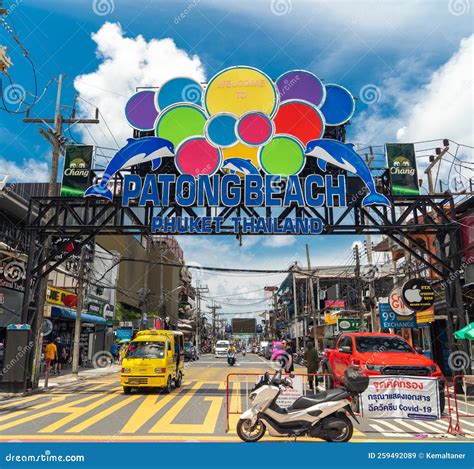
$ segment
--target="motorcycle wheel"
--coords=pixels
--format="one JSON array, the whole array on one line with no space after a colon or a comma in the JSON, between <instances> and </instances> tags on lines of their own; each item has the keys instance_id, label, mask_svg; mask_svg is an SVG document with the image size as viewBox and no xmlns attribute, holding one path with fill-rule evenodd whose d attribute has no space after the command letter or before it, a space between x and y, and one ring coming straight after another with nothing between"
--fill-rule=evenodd
<instances>
[{"instance_id":1,"label":"motorcycle wheel","mask_svg":"<svg viewBox=\"0 0 474 469\"><path fill-rule=\"evenodd\" d=\"M353 433L353 425L350 419L346 415L340 414L333 417L329 417L327 422L325 426L327 425L330 431L331 421L338 424L342 421L344 423L344 427L342 431L335 437L331 437L327 436L321 438L328 442L345 442L349 441L352 437Z\"/></svg>"},{"instance_id":2,"label":"motorcycle wheel","mask_svg":"<svg viewBox=\"0 0 474 469\"><path fill-rule=\"evenodd\" d=\"M264 436L266 429L265 425L259 419L252 430L251 425L251 419L239 419L237 426L237 433L241 440L245 442L256 442Z\"/></svg>"}]
</instances>

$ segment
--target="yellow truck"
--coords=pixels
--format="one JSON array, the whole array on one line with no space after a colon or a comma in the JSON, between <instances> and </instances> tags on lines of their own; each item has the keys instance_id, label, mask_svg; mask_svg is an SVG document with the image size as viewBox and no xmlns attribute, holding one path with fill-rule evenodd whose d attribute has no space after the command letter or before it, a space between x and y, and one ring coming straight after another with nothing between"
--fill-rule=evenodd
<instances>
[{"instance_id":1,"label":"yellow truck","mask_svg":"<svg viewBox=\"0 0 474 469\"><path fill-rule=\"evenodd\" d=\"M173 381L176 388L180 387L184 373L184 338L181 332L166 330L144 330L137 333L136 337L130 342L127 352L122 362L121 375L120 381L125 394L129 394L133 388L154 387L163 388L167 393L171 392Z\"/></svg>"}]
</instances>

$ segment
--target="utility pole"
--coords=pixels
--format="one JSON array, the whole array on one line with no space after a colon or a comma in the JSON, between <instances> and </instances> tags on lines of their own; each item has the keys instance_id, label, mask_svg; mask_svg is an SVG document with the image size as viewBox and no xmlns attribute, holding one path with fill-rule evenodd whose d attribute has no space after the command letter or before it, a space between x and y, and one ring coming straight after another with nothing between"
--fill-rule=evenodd
<instances>
[{"instance_id":1,"label":"utility pole","mask_svg":"<svg viewBox=\"0 0 474 469\"><path fill-rule=\"evenodd\" d=\"M309 290L308 305L311 310L307 312L312 316L313 324L313 333L314 343L317 350L318 350L317 338L316 327L316 313L315 300L313 286L313 274L311 264L309 246L310 245L306 244L306 248L307 266L309 274L308 280L309 286ZM317 292L318 298L319 296L319 275L317 278ZM318 311L319 309L319 298L318 299ZM318 315L319 317L319 310ZM319 320L318 323L319 326Z\"/></svg>"},{"instance_id":2,"label":"utility pole","mask_svg":"<svg viewBox=\"0 0 474 469\"><path fill-rule=\"evenodd\" d=\"M376 313L375 308L375 294L374 277L372 277L372 272L370 272L369 282L369 286L370 306L371 316L372 332L377 332L379 329L377 321ZM372 242L371 235L367 233L366 237L366 241L367 259L370 269L374 269L374 276L375 274L375 267L373 264L372 246Z\"/></svg>"},{"instance_id":3,"label":"utility pole","mask_svg":"<svg viewBox=\"0 0 474 469\"><path fill-rule=\"evenodd\" d=\"M355 265L355 271L354 269L356 284L356 291L358 307L360 308L360 312L359 316L360 320L359 331L365 331L364 314L362 298L361 286L360 271L360 258L359 247L357 243L354 247Z\"/></svg>"},{"instance_id":4,"label":"utility pole","mask_svg":"<svg viewBox=\"0 0 474 469\"><path fill-rule=\"evenodd\" d=\"M443 142L446 148L440 149L437 148L437 156L430 156L430 163L424 172L427 176L428 184L428 191L430 195L435 194L435 185L433 181L432 175L432 171L433 167L437 164L448 151L449 149L449 140L444 139Z\"/></svg>"},{"instance_id":5,"label":"utility pole","mask_svg":"<svg viewBox=\"0 0 474 469\"><path fill-rule=\"evenodd\" d=\"M144 264L145 270L144 275L142 300L141 303L141 315L140 328L141 330L145 329L145 324L148 320L147 316L148 310L149 286L150 259L151 249L153 242L150 236L145 236L145 242L146 256L146 260Z\"/></svg>"},{"instance_id":6,"label":"utility pole","mask_svg":"<svg viewBox=\"0 0 474 469\"><path fill-rule=\"evenodd\" d=\"M72 373L76 378L78 375L79 369L81 326L81 313L84 308L85 292L88 283L85 280L85 254L87 247L82 245L79 266L78 279L77 302L77 309L75 321L73 345L72 364Z\"/></svg>"},{"instance_id":7,"label":"utility pole","mask_svg":"<svg viewBox=\"0 0 474 469\"><path fill-rule=\"evenodd\" d=\"M220 306L215 304L215 303L214 299L212 305L207 305L207 308L211 310L212 314L212 334L213 340L215 343L216 337L216 312L217 310L223 308Z\"/></svg>"},{"instance_id":8,"label":"utility pole","mask_svg":"<svg viewBox=\"0 0 474 469\"><path fill-rule=\"evenodd\" d=\"M196 322L195 326L196 330L195 335L196 346L199 352L201 352L200 328L201 326L201 293L210 293L207 285L202 287L198 284L196 288L197 305L196 312Z\"/></svg>"},{"instance_id":9,"label":"utility pole","mask_svg":"<svg viewBox=\"0 0 474 469\"><path fill-rule=\"evenodd\" d=\"M293 283L294 315L294 327L296 343L296 349L299 350L299 339L297 331L298 319L297 292L296 277L296 273L294 270L292 274L293 278ZM295 267L296 269L297 265L295 262Z\"/></svg>"},{"instance_id":10,"label":"utility pole","mask_svg":"<svg viewBox=\"0 0 474 469\"><path fill-rule=\"evenodd\" d=\"M57 196L57 186L59 159L60 153L65 140L63 136L63 124L99 124L98 109L96 109L96 115L95 119L78 119L73 116L70 118L64 118L61 114L61 99L63 80L64 75L60 74L57 81L58 85L54 118L30 118L28 108L23 123L46 124L48 129L39 128L39 132L52 146L52 153L51 170L48 191L48 197L53 197ZM39 293L36 305L36 314L33 320L33 330L35 347L33 352L32 387L34 388L38 387L41 358L44 306L46 301L47 287L47 277L41 277L39 287ZM23 303L22 322L29 322L29 314L30 298L25 298ZM48 256L51 250L52 239L49 235L45 240L44 245L44 259ZM55 128L52 128L47 124L53 124ZM82 292L79 290L78 301ZM78 316L80 316L80 312L78 307ZM33 255L30 251L29 255Z\"/></svg>"}]
</instances>

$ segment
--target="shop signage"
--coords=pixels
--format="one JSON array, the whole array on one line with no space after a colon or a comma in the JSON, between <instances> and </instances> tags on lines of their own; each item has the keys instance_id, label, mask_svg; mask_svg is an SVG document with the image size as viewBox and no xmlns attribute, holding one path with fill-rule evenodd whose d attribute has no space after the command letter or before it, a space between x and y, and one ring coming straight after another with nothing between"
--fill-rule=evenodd
<instances>
[{"instance_id":1,"label":"shop signage","mask_svg":"<svg viewBox=\"0 0 474 469\"><path fill-rule=\"evenodd\" d=\"M339 332L350 332L359 331L361 322L360 318L337 318L337 327ZM369 322L367 318L364 318L364 329L368 331Z\"/></svg>"},{"instance_id":2,"label":"shop signage","mask_svg":"<svg viewBox=\"0 0 474 469\"><path fill-rule=\"evenodd\" d=\"M70 303L68 297L77 296L69 291L62 290L53 286L49 286L47 290L47 302L51 303L56 305L69 307Z\"/></svg>"},{"instance_id":3,"label":"shop signage","mask_svg":"<svg viewBox=\"0 0 474 469\"><path fill-rule=\"evenodd\" d=\"M431 285L424 279L418 278L416 279L412 279L406 282L402 288L402 297L404 302L409 309L413 311L423 311L428 309L434 305L435 297L434 291Z\"/></svg>"},{"instance_id":4,"label":"shop signage","mask_svg":"<svg viewBox=\"0 0 474 469\"><path fill-rule=\"evenodd\" d=\"M393 328L397 329L406 328L413 328L417 327L416 318L414 313L412 312L410 316L405 315L401 315L392 309L390 303L379 303L379 312L381 327L384 329Z\"/></svg>"},{"instance_id":5,"label":"shop signage","mask_svg":"<svg viewBox=\"0 0 474 469\"><path fill-rule=\"evenodd\" d=\"M279 330L285 329L287 326L287 322L283 320L278 320L276 323L276 328Z\"/></svg>"},{"instance_id":6,"label":"shop signage","mask_svg":"<svg viewBox=\"0 0 474 469\"><path fill-rule=\"evenodd\" d=\"M405 304L402 297L402 293L400 288L394 288L391 292L389 296L389 302L391 309L400 315L405 316L410 316L413 314L413 310L410 310Z\"/></svg>"},{"instance_id":7,"label":"shop signage","mask_svg":"<svg viewBox=\"0 0 474 469\"><path fill-rule=\"evenodd\" d=\"M91 302L91 303L88 304L88 312L92 314L99 315L101 315L102 306L100 304Z\"/></svg>"},{"instance_id":8,"label":"shop signage","mask_svg":"<svg viewBox=\"0 0 474 469\"><path fill-rule=\"evenodd\" d=\"M11 260L11 258L8 260L4 260L0 261L0 287L9 289L14 290L20 292L24 292L25 286L25 280L26 272L25 263L17 260Z\"/></svg>"},{"instance_id":9,"label":"shop signage","mask_svg":"<svg viewBox=\"0 0 474 469\"><path fill-rule=\"evenodd\" d=\"M133 335L133 329L131 328L124 328L122 329L117 329L115 332L116 338L119 340L131 340Z\"/></svg>"},{"instance_id":10,"label":"shop signage","mask_svg":"<svg viewBox=\"0 0 474 469\"><path fill-rule=\"evenodd\" d=\"M147 168L138 174L124 174L121 196L122 205L138 204L138 206L210 208L214 207L279 208L295 207L347 207L346 175L331 173L328 167L349 172L359 178L366 190L361 206L392 205L386 196L377 191L376 184L364 158L355 151L353 145L324 137L326 126L341 125L349 121L355 111L355 100L349 91L337 84L325 85L312 73L303 70L289 71L274 81L256 67L238 66L220 71L210 80L204 90L201 84L192 78L174 78L162 85L159 91L146 90L138 92L129 99L125 109L127 121L135 131L150 131L154 135L136 139L130 138L109 162L100 180L85 191L84 197L113 198L112 187L114 175L125 169L142 165ZM209 216L202 210L190 215L185 210L182 216L155 215L150 221L152 233L220 233L224 221L230 222L236 234L320 234L323 229L323 220L313 211L313 217L267 217L262 209L261 216L236 216L226 220L219 216Z\"/></svg>"},{"instance_id":11,"label":"shop signage","mask_svg":"<svg viewBox=\"0 0 474 469\"><path fill-rule=\"evenodd\" d=\"M440 419L439 397L438 382L437 378L416 378L395 376L391 377L386 376L382 377L370 377L368 389L361 394L360 404L362 417L370 418L389 419L399 418L403 419L430 420Z\"/></svg>"},{"instance_id":12,"label":"shop signage","mask_svg":"<svg viewBox=\"0 0 474 469\"><path fill-rule=\"evenodd\" d=\"M63 173L60 196L65 197L75 197L82 196L91 183L91 174L93 147L86 145L67 145L66 148Z\"/></svg>"},{"instance_id":13,"label":"shop signage","mask_svg":"<svg viewBox=\"0 0 474 469\"><path fill-rule=\"evenodd\" d=\"M421 326L434 322L435 318L434 307L433 307L423 311L416 312L416 318L417 326Z\"/></svg>"},{"instance_id":14,"label":"shop signage","mask_svg":"<svg viewBox=\"0 0 474 469\"><path fill-rule=\"evenodd\" d=\"M419 195L419 191L417 171L415 152L414 144L404 144L392 143L386 145L386 152L389 169L392 193L394 195Z\"/></svg>"},{"instance_id":15,"label":"shop signage","mask_svg":"<svg viewBox=\"0 0 474 469\"><path fill-rule=\"evenodd\" d=\"M129 328L133 327L133 323L130 321L120 321L119 324L120 327L131 327Z\"/></svg>"}]
</instances>

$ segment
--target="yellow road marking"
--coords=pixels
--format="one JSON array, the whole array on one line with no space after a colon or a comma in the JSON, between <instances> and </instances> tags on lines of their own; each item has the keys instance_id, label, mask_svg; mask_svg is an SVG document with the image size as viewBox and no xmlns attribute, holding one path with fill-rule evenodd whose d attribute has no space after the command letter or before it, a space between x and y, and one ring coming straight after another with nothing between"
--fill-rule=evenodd
<instances>
[{"instance_id":1,"label":"yellow road marking","mask_svg":"<svg viewBox=\"0 0 474 469\"><path fill-rule=\"evenodd\" d=\"M13 401L9 400L6 404L0 405L0 410L8 409L9 407L13 407L17 404L22 404L27 403L40 398L45 397L45 395L43 394L39 394L33 396L27 397Z\"/></svg>"},{"instance_id":2,"label":"yellow road marking","mask_svg":"<svg viewBox=\"0 0 474 469\"><path fill-rule=\"evenodd\" d=\"M149 433L164 433L181 434L185 433L200 434L214 434L223 400L223 397L207 397L203 400L212 402L202 423L186 424L174 424L172 422L177 415L188 402L190 398L184 397L153 426Z\"/></svg>"},{"instance_id":3,"label":"yellow road marking","mask_svg":"<svg viewBox=\"0 0 474 469\"><path fill-rule=\"evenodd\" d=\"M198 382L183 396L181 396L169 411L154 425L150 431L150 433L163 433L163 428L160 428L160 426L167 425L171 425L171 423L178 414L189 401L196 392L199 389L203 386L204 382Z\"/></svg>"},{"instance_id":4,"label":"yellow road marking","mask_svg":"<svg viewBox=\"0 0 474 469\"><path fill-rule=\"evenodd\" d=\"M32 406L27 409L19 411L13 412L9 414L4 415L0 417L0 422L1 422L12 419L25 414L32 411L36 411L37 410L48 406L64 400L67 396L59 396L57 397L53 397L47 402L37 405Z\"/></svg>"},{"instance_id":5,"label":"yellow road marking","mask_svg":"<svg viewBox=\"0 0 474 469\"><path fill-rule=\"evenodd\" d=\"M51 411L53 413L63 413L70 414L40 430L39 433L50 433L55 431L79 417L107 402L117 397L117 392L104 397L84 407L77 407L76 405L80 402L85 402L95 398L98 396L90 396L58 407ZM121 389L117 386L116 390Z\"/></svg>"},{"instance_id":6,"label":"yellow road marking","mask_svg":"<svg viewBox=\"0 0 474 469\"><path fill-rule=\"evenodd\" d=\"M66 433L79 433L108 416L112 414L123 407L140 398L142 396L130 396L122 401L121 401L84 421L78 424L72 428L66 431Z\"/></svg>"},{"instance_id":7,"label":"yellow road marking","mask_svg":"<svg viewBox=\"0 0 474 469\"><path fill-rule=\"evenodd\" d=\"M157 413L165 406L173 400L177 396L174 394L169 394L163 397L160 395L148 395L121 430L120 433L134 433L137 431Z\"/></svg>"}]
</instances>

